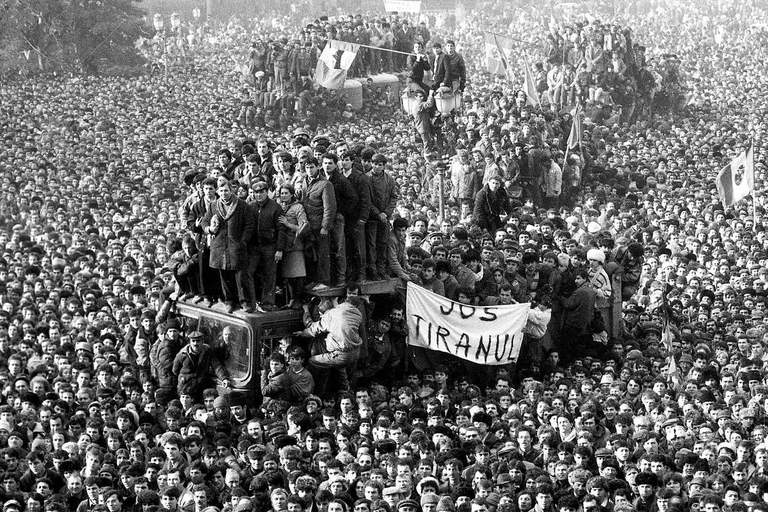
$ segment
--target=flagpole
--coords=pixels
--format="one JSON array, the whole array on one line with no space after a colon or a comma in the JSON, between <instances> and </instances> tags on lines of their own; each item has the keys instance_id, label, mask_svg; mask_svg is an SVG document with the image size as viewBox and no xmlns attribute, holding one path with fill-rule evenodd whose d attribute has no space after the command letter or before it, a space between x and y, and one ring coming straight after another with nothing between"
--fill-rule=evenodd
<instances>
[{"instance_id":1,"label":"flagpole","mask_svg":"<svg viewBox=\"0 0 768 512\"><path fill-rule=\"evenodd\" d=\"M752 194L753 202L753 230L756 230L758 225L757 206L757 189L754 183L754 172L753 175L753 184ZM752 162L752 169L754 169L754 137L751 137L750 142L750 146L749 150L751 155Z\"/></svg>"},{"instance_id":2,"label":"flagpole","mask_svg":"<svg viewBox=\"0 0 768 512\"><path fill-rule=\"evenodd\" d=\"M487 31L485 32L492 35L495 37L501 37L529 46L539 48L543 47L539 44L530 42L517 38L501 34L497 34L493 32Z\"/></svg>"},{"instance_id":3,"label":"flagpole","mask_svg":"<svg viewBox=\"0 0 768 512\"><path fill-rule=\"evenodd\" d=\"M405 55L418 55L412 52L404 52L391 49L378 47L356 43L349 42L340 40L336 40L328 38L322 38L329 42L334 41L364 48L367 48L375 50L388 52Z\"/></svg>"}]
</instances>

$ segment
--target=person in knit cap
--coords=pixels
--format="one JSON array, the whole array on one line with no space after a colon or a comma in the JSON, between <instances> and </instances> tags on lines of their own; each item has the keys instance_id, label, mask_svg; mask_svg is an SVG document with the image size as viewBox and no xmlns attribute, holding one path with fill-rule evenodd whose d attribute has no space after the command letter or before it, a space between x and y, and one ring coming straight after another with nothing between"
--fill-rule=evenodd
<instances>
[{"instance_id":1,"label":"person in knit cap","mask_svg":"<svg viewBox=\"0 0 768 512\"><path fill-rule=\"evenodd\" d=\"M511 215L512 211L511 205L506 189L502 186L503 180L500 174L495 171L491 171L490 175L487 177L485 185L476 193L474 204L473 219L481 229L487 230L489 233L493 234L504 225L500 217L503 214Z\"/></svg>"},{"instance_id":2,"label":"person in knit cap","mask_svg":"<svg viewBox=\"0 0 768 512\"><path fill-rule=\"evenodd\" d=\"M453 499L449 496L443 496L440 497L438 502L435 508L435 512L455 512L455 508Z\"/></svg>"},{"instance_id":3,"label":"person in knit cap","mask_svg":"<svg viewBox=\"0 0 768 512\"><path fill-rule=\"evenodd\" d=\"M435 512L438 504L441 498L435 493L427 493L422 496L420 501L421 503L422 512Z\"/></svg>"}]
</instances>

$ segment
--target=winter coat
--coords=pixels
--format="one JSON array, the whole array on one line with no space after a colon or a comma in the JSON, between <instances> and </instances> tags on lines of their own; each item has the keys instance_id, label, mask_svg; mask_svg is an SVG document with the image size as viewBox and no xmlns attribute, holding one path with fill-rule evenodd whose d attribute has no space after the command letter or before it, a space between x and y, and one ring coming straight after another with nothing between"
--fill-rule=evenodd
<instances>
[{"instance_id":1,"label":"winter coat","mask_svg":"<svg viewBox=\"0 0 768 512\"><path fill-rule=\"evenodd\" d=\"M336 197L337 213L342 215L346 223L356 223L359 217L359 210L360 200L358 195L350 181L338 170L334 170L327 179L332 183Z\"/></svg>"},{"instance_id":2,"label":"winter coat","mask_svg":"<svg viewBox=\"0 0 768 512\"><path fill-rule=\"evenodd\" d=\"M310 324L303 332L307 336L317 336L323 333L328 333L326 339L326 348L328 352L351 352L358 351L362 343L359 332L359 327L362 320L362 315L355 305L345 302L323 313L319 320Z\"/></svg>"},{"instance_id":3,"label":"winter coat","mask_svg":"<svg viewBox=\"0 0 768 512\"><path fill-rule=\"evenodd\" d=\"M466 77L466 65L463 56L456 52L451 55L447 55L449 64L451 82L454 81L459 81L459 87L460 91L463 91L465 87Z\"/></svg>"},{"instance_id":4,"label":"winter coat","mask_svg":"<svg viewBox=\"0 0 768 512\"><path fill-rule=\"evenodd\" d=\"M212 348L206 344L201 344L198 354L193 354L190 350L189 344L181 349L174 359L172 368L173 374L178 378L178 391L180 395L183 394L195 395L197 391L201 391L205 387L210 384L211 380L210 376L213 371L219 379L223 380L227 378L227 373L219 360L215 357Z\"/></svg>"},{"instance_id":5,"label":"winter coat","mask_svg":"<svg viewBox=\"0 0 768 512\"><path fill-rule=\"evenodd\" d=\"M349 175L345 177L351 184L359 199L358 212L356 218L359 219L368 220L372 206L372 190L371 181L369 177L358 170L353 168Z\"/></svg>"},{"instance_id":6,"label":"winter coat","mask_svg":"<svg viewBox=\"0 0 768 512\"><path fill-rule=\"evenodd\" d=\"M610 300L612 293L612 288L610 279L605 269L601 266L595 270L591 269L589 270L590 282L596 293L596 302L595 307L599 309L610 307Z\"/></svg>"},{"instance_id":7,"label":"winter coat","mask_svg":"<svg viewBox=\"0 0 768 512\"><path fill-rule=\"evenodd\" d=\"M596 296L594 288L587 282L578 287L570 297L563 300L563 327L562 332L567 332L573 335L581 335L589 333L588 326L593 318Z\"/></svg>"},{"instance_id":8,"label":"winter coat","mask_svg":"<svg viewBox=\"0 0 768 512\"><path fill-rule=\"evenodd\" d=\"M542 190L546 197L559 197L562 191L562 171L558 164L553 162L548 170L544 170L542 177Z\"/></svg>"},{"instance_id":9,"label":"winter coat","mask_svg":"<svg viewBox=\"0 0 768 512\"><path fill-rule=\"evenodd\" d=\"M399 190L394 178L387 172L385 171L380 174L372 173L370 178L372 193L372 203L369 220L380 220L380 214L384 213L391 219L399 197Z\"/></svg>"},{"instance_id":10,"label":"winter coat","mask_svg":"<svg viewBox=\"0 0 768 512\"><path fill-rule=\"evenodd\" d=\"M417 56L413 54L409 54L406 61L406 78L418 83L423 82L425 71L431 71L431 65L426 55Z\"/></svg>"},{"instance_id":11,"label":"winter coat","mask_svg":"<svg viewBox=\"0 0 768 512\"><path fill-rule=\"evenodd\" d=\"M284 215L289 223L295 225L299 226L299 230L295 232L289 229L285 230L286 236L285 251L300 251L304 249L306 236L307 237L309 226L305 210L303 206L300 202L295 200L285 205L282 215Z\"/></svg>"},{"instance_id":12,"label":"winter coat","mask_svg":"<svg viewBox=\"0 0 768 512\"><path fill-rule=\"evenodd\" d=\"M332 184L322 175L318 175L314 180L307 176L300 190L301 201L304 207L308 221L313 231L319 231L323 229L330 231L333 225L337 211L337 206L335 192Z\"/></svg>"},{"instance_id":13,"label":"winter coat","mask_svg":"<svg viewBox=\"0 0 768 512\"><path fill-rule=\"evenodd\" d=\"M451 83L452 74L450 65L450 61L447 55L442 53L435 57L432 67L434 71L433 75L434 87L435 89L443 83L450 87Z\"/></svg>"},{"instance_id":14,"label":"winter coat","mask_svg":"<svg viewBox=\"0 0 768 512\"><path fill-rule=\"evenodd\" d=\"M510 202L505 189L500 187L495 193L491 191L488 185L485 185L475 196L473 219L481 229L486 229L493 235L496 229L502 226L500 215L503 213L509 214L512 210Z\"/></svg>"},{"instance_id":15,"label":"winter coat","mask_svg":"<svg viewBox=\"0 0 768 512\"><path fill-rule=\"evenodd\" d=\"M188 256L184 250L178 250L169 258L168 267L175 276L185 276L195 269L198 264L199 253L195 253L190 256Z\"/></svg>"},{"instance_id":16,"label":"winter coat","mask_svg":"<svg viewBox=\"0 0 768 512\"><path fill-rule=\"evenodd\" d=\"M452 191L454 198L459 200L466 199L474 199L481 186L481 178L470 162L464 163L457 159L455 159L451 167L451 173Z\"/></svg>"},{"instance_id":17,"label":"winter coat","mask_svg":"<svg viewBox=\"0 0 768 512\"><path fill-rule=\"evenodd\" d=\"M288 401L291 401L290 387L291 383L290 378L285 370L273 375L269 370L262 370L261 375L261 392L264 397Z\"/></svg>"},{"instance_id":18,"label":"winter coat","mask_svg":"<svg viewBox=\"0 0 768 512\"><path fill-rule=\"evenodd\" d=\"M157 342L157 347L153 346L150 352L150 363L156 380L159 387L164 388L171 388L176 387L176 377L173 371L175 358L181 347L179 341L174 341L166 337Z\"/></svg>"},{"instance_id":19,"label":"winter coat","mask_svg":"<svg viewBox=\"0 0 768 512\"><path fill-rule=\"evenodd\" d=\"M283 215L282 209L278 203L271 199L266 199L263 205L255 202L249 204L249 212L253 216L254 228L253 233L247 244L252 247L262 247L276 245L276 251L283 251L286 245L286 230L285 226L278 222L279 217Z\"/></svg>"},{"instance_id":20,"label":"winter coat","mask_svg":"<svg viewBox=\"0 0 768 512\"><path fill-rule=\"evenodd\" d=\"M246 266L247 244L253 234L254 226L254 217L249 212L249 208L246 202L241 199L235 197L236 205L231 216L227 217L223 208L221 200L215 202L205 216L202 223L205 230L209 227L212 217L217 216L220 222L218 231L212 235L209 266L214 269L227 270L238 270Z\"/></svg>"},{"instance_id":21,"label":"winter coat","mask_svg":"<svg viewBox=\"0 0 768 512\"><path fill-rule=\"evenodd\" d=\"M394 231L389 234L387 269L390 276L402 278L409 278L408 274L410 269L408 264L408 260L406 254L405 243L398 238L397 234Z\"/></svg>"}]
</instances>

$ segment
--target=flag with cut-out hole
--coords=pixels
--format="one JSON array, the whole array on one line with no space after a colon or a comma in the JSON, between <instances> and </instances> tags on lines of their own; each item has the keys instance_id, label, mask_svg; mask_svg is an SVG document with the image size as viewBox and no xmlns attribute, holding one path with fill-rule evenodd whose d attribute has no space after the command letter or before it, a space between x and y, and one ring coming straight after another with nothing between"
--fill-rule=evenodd
<instances>
[{"instance_id":1,"label":"flag with cut-out hole","mask_svg":"<svg viewBox=\"0 0 768 512\"><path fill-rule=\"evenodd\" d=\"M724 207L727 208L735 204L750 194L754 192L754 172L753 147L751 143L749 148L735 158L719 172L716 181L716 186Z\"/></svg>"},{"instance_id":2,"label":"flag with cut-out hole","mask_svg":"<svg viewBox=\"0 0 768 512\"><path fill-rule=\"evenodd\" d=\"M359 49L359 45L342 41L332 40L328 41L318 60L314 81L318 84L328 89L342 89L345 83L348 71L354 61Z\"/></svg>"}]
</instances>

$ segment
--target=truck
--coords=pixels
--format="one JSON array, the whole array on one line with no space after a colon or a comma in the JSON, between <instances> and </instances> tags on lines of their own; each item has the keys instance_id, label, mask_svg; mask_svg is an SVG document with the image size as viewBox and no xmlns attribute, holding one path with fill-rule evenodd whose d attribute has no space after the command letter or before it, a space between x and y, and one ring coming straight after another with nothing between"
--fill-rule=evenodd
<instances>
[{"instance_id":1,"label":"truck","mask_svg":"<svg viewBox=\"0 0 768 512\"><path fill-rule=\"evenodd\" d=\"M183 331L188 332L197 330L203 333L205 342L213 348L220 356L229 376L229 388L225 389L219 384L219 393L239 392L246 395L250 403L261 404L260 376L268 357L279 345L281 339L305 328L303 321L304 311L292 309L279 309L262 313L246 313L242 309L229 314L223 304L215 304L210 307L190 300L178 300L170 310L170 316L175 317L181 322ZM369 295L389 295L393 293L398 280L391 279L381 281L365 282L360 284L362 294ZM311 294L318 298L329 298L343 296L345 289L336 287L326 289L319 293ZM306 344L308 339L301 342Z\"/></svg>"}]
</instances>

